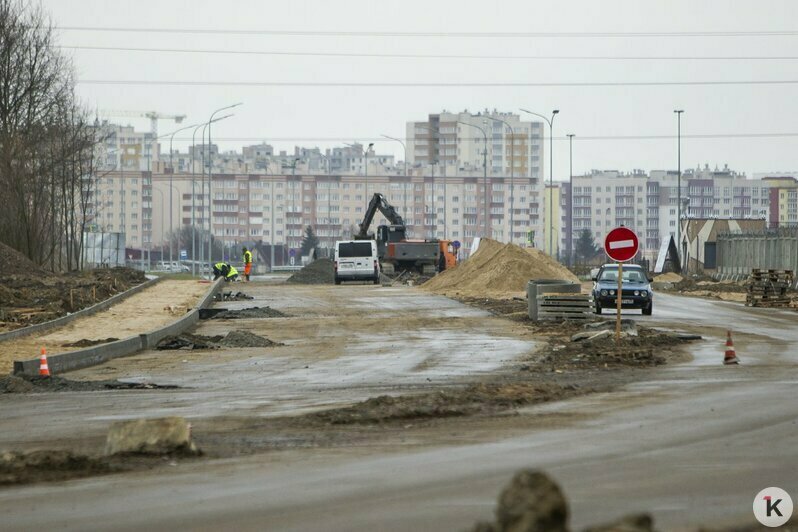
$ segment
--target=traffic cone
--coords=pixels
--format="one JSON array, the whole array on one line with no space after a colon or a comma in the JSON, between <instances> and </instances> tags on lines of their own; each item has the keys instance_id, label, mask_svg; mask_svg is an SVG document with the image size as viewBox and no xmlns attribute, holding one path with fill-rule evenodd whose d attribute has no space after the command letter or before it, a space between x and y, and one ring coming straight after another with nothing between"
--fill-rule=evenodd
<instances>
[{"instance_id":1,"label":"traffic cone","mask_svg":"<svg viewBox=\"0 0 798 532\"><path fill-rule=\"evenodd\" d=\"M723 363L726 365L730 365L739 364L739 360L736 356L736 354L731 334L731 331L727 331L726 349Z\"/></svg>"},{"instance_id":2,"label":"traffic cone","mask_svg":"<svg viewBox=\"0 0 798 532\"><path fill-rule=\"evenodd\" d=\"M43 346L41 349L40 362L39 375L41 376L50 377L50 371L48 365L46 353L46 350Z\"/></svg>"}]
</instances>

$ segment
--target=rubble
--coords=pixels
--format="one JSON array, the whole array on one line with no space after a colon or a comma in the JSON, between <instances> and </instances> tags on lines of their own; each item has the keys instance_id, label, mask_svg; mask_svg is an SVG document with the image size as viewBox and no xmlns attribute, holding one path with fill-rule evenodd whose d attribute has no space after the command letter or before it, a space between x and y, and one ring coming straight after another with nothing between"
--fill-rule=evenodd
<instances>
[{"instance_id":1,"label":"rubble","mask_svg":"<svg viewBox=\"0 0 798 532\"><path fill-rule=\"evenodd\" d=\"M171 385L162 385L145 382L125 382L114 380L82 381L76 381L57 376L46 377L42 376L25 376L9 375L0 378L0 393L39 393L87 391L123 390L175 389L179 386Z\"/></svg>"},{"instance_id":2,"label":"rubble","mask_svg":"<svg viewBox=\"0 0 798 532\"><path fill-rule=\"evenodd\" d=\"M225 347L237 347L241 348L258 347L271 347L285 345L279 342L275 342L269 339L247 331L241 330L235 330L230 332L221 340L220 344Z\"/></svg>"},{"instance_id":3,"label":"rubble","mask_svg":"<svg viewBox=\"0 0 798 532\"><path fill-rule=\"evenodd\" d=\"M177 417L162 418L115 422L111 426L108 433L106 443L106 455L127 454L147 454L152 455L175 454L185 454L192 455L200 454L191 437L191 426L185 418Z\"/></svg>"},{"instance_id":4,"label":"rubble","mask_svg":"<svg viewBox=\"0 0 798 532\"><path fill-rule=\"evenodd\" d=\"M217 349L221 347L270 347L283 345L248 331L240 330L235 330L230 332L225 336L220 335L212 336L208 336L185 333L175 336L169 336L160 341L156 347L159 350L184 350L207 349Z\"/></svg>"},{"instance_id":5,"label":"rubble","mask_svg":"<svg viewBox=\"0 0 798 532\"><path fill-rule=\"evenodd\" d=\"M522 248L513 244L505 244L489 239L482 239L478 251L467 260L427 281L421 289L447 296L496 298L505 299L523 295L530 280L541 279L553 279L579 282L577 277L562 265L538 249L530 248Z\"/></svg>"}]
</instances>

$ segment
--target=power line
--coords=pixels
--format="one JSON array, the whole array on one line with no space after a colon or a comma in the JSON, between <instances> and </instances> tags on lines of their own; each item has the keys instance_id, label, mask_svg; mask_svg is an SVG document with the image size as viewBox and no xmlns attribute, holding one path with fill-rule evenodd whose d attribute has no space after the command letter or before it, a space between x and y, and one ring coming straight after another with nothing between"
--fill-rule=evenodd
<instances>
[{"instance_id":1,"label":"power line","mask_svg":"<svg viewBox=\"0 0 798 532\"><path fill-rule=\"evenodd\" d=\"M61 49L101 51L115 51L160 53L243 55L309 57L338 57L371 58L428 59L500 60L606 60L655 61L660 60L669 61L692 60L749 60L753 61L770 60L798 60L798 56L571 56L549 55L543 56L525 55L521 56L505 55L434 54L386 53L343 52L313 52L279 51L237 50L203 49L164 48L124 47L102 46L75 46L61 45Z\"/></svg>"},{"instance_id":2,"label":"power line","mask_svg":"<svg viewBox=\"0 0 798 532\"><path fill-rule=\"evenodd\" d=\"M460 87L614 87L675 86L721 86L744 85L791 85L798 84L798 80L739 80L667 81L652 81L630 82L626 81L608 82L346 82L254 81L213 81L191 80L102 80L84 79L76 82L85 85L129 85L152 86L220 86L265 87L397 87L405 88L416 87L422 88L445 87L451 88Z\"/></svg>"},{"instance_id":3,"label":"power line","mask_svg":"<svg viewBox=\"0 0 798 532\"><path fill-rule=\"evenodd\" d=\"M798 30L748 31L695 31L673 32L432 32L366 31L329 31L250 29L175 28L110 27L90 26L64 26L56 29L64 31L147 33L186 34L251 35L296 36L374 37L436 37L459 38L599 38L658 37L763 37L794 36L798 35Z\"/></svg>"},{"instance_id":4,"label":"power line","mask_svg":"<svg viewBox=\"0 0 798 532\"><path fill-rule=\"evenodd\" d=\"M213 141L236 142L319 142L352 142L354 137L267 137L261 136L257 137L215 137ZM699 134L682 134L680 138L701 140L706 139L740 139L763 138L791 138L798 137L798 132L767 132L763 133L721 133ZM678 135L651 135L598 135L574 137L574 142L613 140L665 140L676 139ZM371 137L361 136L356 138L363 142L387 142L384 137ZM466 137L458 135L458 140L483 142L483 136ZM547 141L552 137L542 136L534 136L531 140L540 140ZM174 141L191 141L192 137L175 137ZM554 141L568 141L568 136L555 136ZM406 141L420 139L411 137L396 137Z\"/></svg>"}]
</instances>

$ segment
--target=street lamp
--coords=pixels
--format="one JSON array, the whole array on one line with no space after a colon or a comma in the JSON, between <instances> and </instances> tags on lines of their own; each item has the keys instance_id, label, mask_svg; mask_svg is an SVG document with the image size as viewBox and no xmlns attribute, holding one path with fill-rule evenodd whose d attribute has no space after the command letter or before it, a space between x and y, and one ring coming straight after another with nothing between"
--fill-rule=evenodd
<instances>
[{"instance_id":1,"label":"street lamp","mask_svg":"<svg viewBox=\"0 0 798 532\"><path fill-rule=\"evenodd\" d=\"M503 119L494 117L488 117L494 120L498 121L510 128L511 140L511 145L510 168L511 172L510 193L510 242L513 243L513 235L514 229L513 225L514 215L513 210L514 212L514 140L515 136L514 131L511 125Z\"/></svg>"},{"instance_id":2,"label":"street lamp","mask_svg":"<svg viewBox=\"0 0 798 532\"><path fill-rule=\"evenodd\" d=\"M212 155L210 145L211 147L211 125L214 121L215 114L225 110L235 108L244 104L240 102L217 109L211 114L207 123L208 127L208 138L209 160L208 178L209 200L209 211L208 215L209 223L209 252L208 257L210 262L212 263L212 243L213 239L212 216L212 199L213 195L212 190Z\"/></svg>"},{"instance_id":3,"label":"street lamp","mask_svg":"<svg viewBox=\"0 0 798 532\"><path fill-rule=\"evenodd\" d=\"M680 235L681 231L681 209L682 205L681 200L681 161L680 157L681 143L681 114L685 111L680 109L673 112L677 115L677 158L678 164L677 191L677 246L681 247Z\"/></svg>"},{"instance_id":4,"label":"street lamp","mask_svg":"<svg viewBox=\"0 0 798 532\"><path fill-rule=\"evenodd\" d=\"M488 227L489 209L487 179L487 135L484 129L468 122L456 121L456 123L476 128L482 132L484 140L483 161L483 190L485 206L484 207L484 236L488 238Z\"/></svg>"},{"instance_id":5,"label":"street lamp","mask_svg":"<svg viewBox=\"0 0 798 532\"><path fill-rule=\"evenodd\" d=\"M555 117L560 111L556 109L553 111L550 119L540 114L524 109L520 109L521 111L541 118L547 122L550 128L550 186L549 209L549 254L553 255L553 186L553 142L554 138L553 131L553 124Z\"/></svg>"},{"instance_id":6,"label":"street lamp","mask_svg":"<svg viewBox=\"0 0 798 532\"><path fill-rule=\"evenodd\" d=\"M173 140L176 133L198 126L198 124L193 124L176 130L170 134L170 151L169 155L170 171L170 180L169 184L170 188L169 197L169 210L170 214L169 221L170 234L173 230L173 210L172 187L174 170L173 161ZM170 236L169 246L170 245L169 256L170 264L173 260L173 252L172 239Z\"/></svg>"},{"instance_id":7,"label":"street lamp","mask_svg":"<svg viewBox=\"0 0 798 532\"><path fill-rule=\"evenodd\" d=\"M569 183L568 206L569 211L568 218L568 232L567 236L568 248L568 260L569 266L573 266L573 235L574 231L573 224L573 180L572 157L572 145L574 134L567 134L569 141Z\"/></svg>"},{"instance_id":8,"label":"street lamp","mask_svg":"<svg viewBox=\"0 0 798 532\"><path fill-rule=\"evenodd\" d=\"M404 153L404 175L406 179L408 175L407 156L406 143L400 139L383 134L381 136L388 139L398 142L402 145ZM403 185L403 213L406 217L407 213L407 181Z\"/></svg>"}]
</instances>

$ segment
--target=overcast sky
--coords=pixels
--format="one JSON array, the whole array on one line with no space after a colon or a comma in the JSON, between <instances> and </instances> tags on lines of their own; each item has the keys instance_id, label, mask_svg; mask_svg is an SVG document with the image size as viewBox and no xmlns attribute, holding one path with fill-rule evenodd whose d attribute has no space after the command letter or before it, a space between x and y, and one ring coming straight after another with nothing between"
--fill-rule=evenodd
<instances>
[{"instance_id":1,"label":"overcast sky","mask_svg":"<svg viewBox=\"0 0 798 532\"><path fill-rule=\"evenodd\" d=\"M593 0L492 2L414 0L362 2L335 1L189 0L43 0L43 6L51 12L62 46L158 48L226 51L493 56L489 59L356 57L156 52L70 49L80 81L161 80L245 82L601 83L610 82L739 81L798 81L798 3L791 1L597 1ZM575 133L573 164L575 175L594 169L663 169L676 167L676 139L588 139L592 137L676 136L675 108L682 108L682 166L723 165L748 173L798 170L798 84L661 86L383 87L166 86L79 84L79 94L89 107L104 110L154 111L189 115L185 124L204 121L215 108L241 101L236 116L214 127L214 138L224 151L264 140L287 151L296 144L324 148L351 141L371 142L384 134L403 137L406 120L423 120L430 112L490 109L518 112L520 106L546 115L556 108L554 153L555 179L568 179L568 144L564 134ZM351 36L89 31L84 27L237 30L298 30L310 32L441 32L446 36ZM580 36L467 37L451 36L455 32L503 33L572 32ZM780 36L669 36L662 33L709 32L774 32L797 32ZM655 60L650 57L795 56L791 59L727 60ZM507 56L643 56L649 59L503 59ZM399 143L376 141L377 151L403 157ZM660 33L656 36L587 36L583 33ZM161 121L159 134L175 130L174 122ZM148 120L120 119L147 130ZM692 138L688 135L733 135L725 138ZM782 134L778 136L734 137L734 135Z\"/></svg>"}]
</instances>

